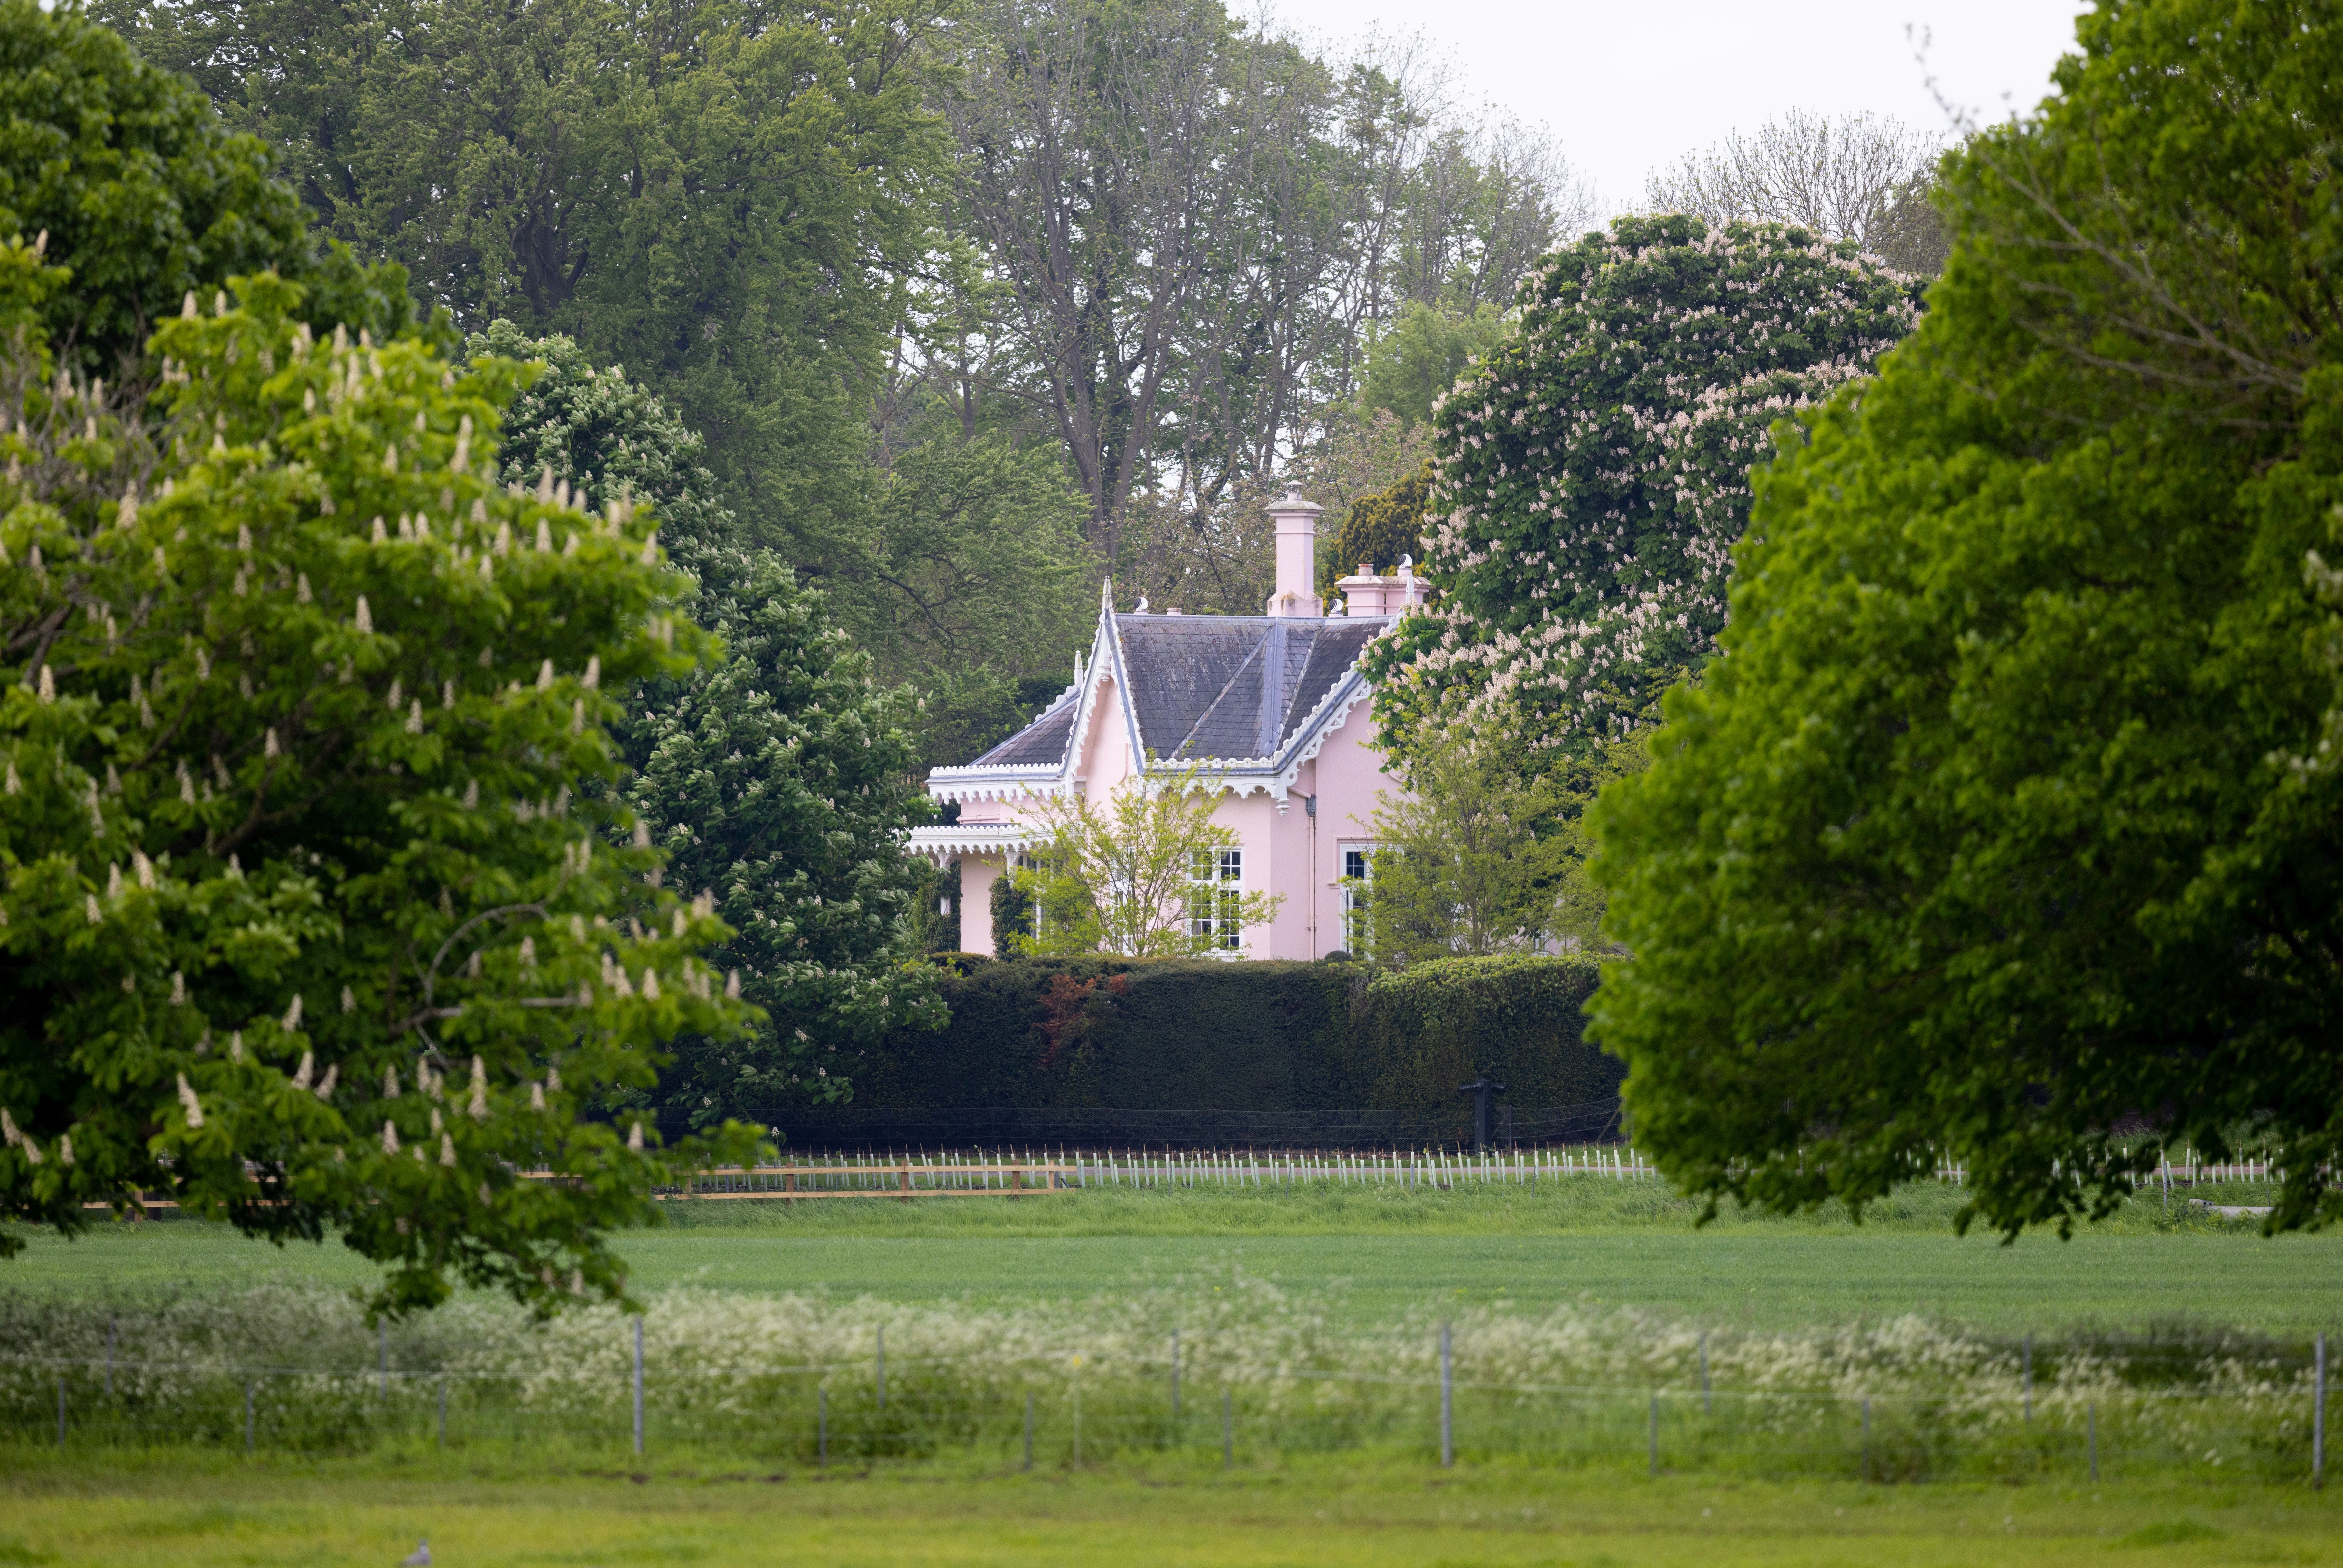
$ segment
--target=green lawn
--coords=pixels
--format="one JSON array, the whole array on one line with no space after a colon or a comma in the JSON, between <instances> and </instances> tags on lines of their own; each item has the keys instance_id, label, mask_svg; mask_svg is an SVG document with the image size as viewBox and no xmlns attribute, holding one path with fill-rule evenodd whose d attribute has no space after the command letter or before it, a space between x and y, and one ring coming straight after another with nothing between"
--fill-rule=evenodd
<instances>
[{"instance_id":1,"label":"green lawn","mask_svg":"<svg viewBox=\"0 0 2343 1568\"><path fill-rule=\"evenodd\" d=\"M2276 1332L2343 1326L2343 1241L2328 1236L2263 1239L2247 1224L2170 1217L2151 1199L2067 1241L2037 1232L2005 1248L1995 1236L1953 1234L1957 1190L1915 1187L1855 1227L1841 1214L1786 1219L1732 1215L1696 1229L1692 1207L1650 1184L1578 1181L1556 1189L1432 1193L1327 1189L1296 1194L1092 1192L1026 1200L829 1201L798 1205L713 1202L674 1206L669 1226L623 1239L639 1287L687 1283L752 1292L801 1290L911 1301L961 1297L979 1303L1082 1297L1233 1265L1301 1289L1331 1291L1339 1315L1360 1323L1449 1302L1634 1303L1721 1323L1775 1328L1919 1311L1995 1331L2053 1331L2082 1323L2130 1328L2184 1317ZM0 1287L86 1297L180 1288L206 1292L278 1277L359 1284L370 1271L338 1245L276 1250L207 1225L166 1221L107 1227L71 1242L38 1232L25 1255L0 1266Z\"/></svg>"},{"instance_id":2,"label":"green lawn","mask_svg":"<svg viewBox=\"0 0 2343 1568\"><path fill-rule=\"evenodd\" d=\"M893 1565L1253 1564L1336 1568L1760 1564L1822 1565L2343 1563L2343 1500L2306 1488L2196 1483L2047 1486L1786 1484L1499 1465L1448 1471L1396 1460L1306 1461L1234 1473L1171 1463L1077 1475L897 1468L862 1476L705 1464L588 1474L538 1463L533 1474L438 1456L292 1464L176 1453L142 1462L59 1462L0 1450L0 1563L145 1565L390 1565L427 1535L441 1568L651 1563Z\"/></svg>"}]
</instances>

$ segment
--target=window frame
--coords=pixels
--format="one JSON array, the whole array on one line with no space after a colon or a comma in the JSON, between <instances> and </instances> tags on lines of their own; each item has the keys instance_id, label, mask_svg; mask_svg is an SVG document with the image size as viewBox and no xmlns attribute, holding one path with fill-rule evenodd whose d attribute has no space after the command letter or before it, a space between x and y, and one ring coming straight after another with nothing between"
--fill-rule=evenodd
<instances>
[{"instance_id":1,"label":"window frame","mask_svg":"<svg viewBox=\"0 0 2343 1568\"><path fill-rule=\"evenodd\" d=\"M1192 851L1187 899L1188 933L1192 943L1200 943L1204 953L1217 958L1241 955L1243 950L1243 926L1239 914L1244 889L1244 852L1242 845L1216 845Z\"/></svg>"},{"instance_id":2,"label":"window frame","mask_svg":"<svg viewBox=\"0 0 2343 1568\"><path fill-rule=\"evenodd\" d=\"M1373 943L1370 913L1373 876L1373 860L1380 846L1371 840L1338 842L1341 873L1336 880L1342 895L1341 920L1345 950L1358 956L1371 956ZM1354 874L1352 862L1356 861L1360 869Z\"/></svg>"}]
</instances>

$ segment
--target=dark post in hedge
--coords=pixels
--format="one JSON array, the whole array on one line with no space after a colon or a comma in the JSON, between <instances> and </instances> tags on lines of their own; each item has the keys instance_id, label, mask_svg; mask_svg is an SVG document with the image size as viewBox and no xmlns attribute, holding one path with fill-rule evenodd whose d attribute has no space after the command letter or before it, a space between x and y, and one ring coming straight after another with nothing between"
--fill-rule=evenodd
<instances>
[{"instance_id":1,"label":"dark post in hedge","mask_svg":"<svg viewBox=\"0 0 2343 1568\"><path fill-rule=\"evenodd\" d=\"M1493 1094L1504 1091L1504 1086L1491 1080L1484 1073L1473 1082L1460 1087L1458 1092L1474 1094L1473 1129L1476 1155L1485 1155L1488 1150L1490 1112Z\"/></svg>"}]
</instances>

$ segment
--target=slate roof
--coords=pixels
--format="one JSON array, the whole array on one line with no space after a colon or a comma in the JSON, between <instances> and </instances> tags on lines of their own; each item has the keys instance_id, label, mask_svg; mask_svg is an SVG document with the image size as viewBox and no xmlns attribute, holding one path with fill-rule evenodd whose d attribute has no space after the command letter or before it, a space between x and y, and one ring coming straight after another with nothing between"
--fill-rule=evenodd
<instances>
[{"instance_id":1,"label":"slate roof","mask_svg":"<svg viewBox=\"0 0 2343 1568\"><path fill-rule=\"evenodd\" d=\"M1161 759L1192 761L1266 758L1276 755L1348 672L1368 641L1388 625L1381 618L1332 618L1116 614L1114 621L1142 745ZM1070 696L971 765L1063 762L1071 739L1077 701Z\"/></svg>"},{"instance_id":2,"label":"slate roof","mask_svg":"<svg viewBox=\"0 0 2343 1568\"><path fill-rule=\"evenodd\" d=\"M976 765L1006 764L1063 763L1080 701L1071 691L1028 726L980 757Z\"/></svg>"}]
</instances>

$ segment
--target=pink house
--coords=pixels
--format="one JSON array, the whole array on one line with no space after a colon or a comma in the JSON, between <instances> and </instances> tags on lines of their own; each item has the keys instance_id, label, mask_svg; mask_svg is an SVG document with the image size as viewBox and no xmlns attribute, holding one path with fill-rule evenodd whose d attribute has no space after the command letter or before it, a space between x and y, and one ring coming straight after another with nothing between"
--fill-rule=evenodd
<instances>
[{"instance_id":1,"label":"pink house","mask_svg":"<svg viewBox=\"0 0 2343 1568\"><path fill-rule=\"evenodd\" d=\"M1252 929L1196 928L1226 956L1307 960L1357 944L1349 929L1350 882L1363 875L1379 791L1393 788L1373 742L1369 685L1358 668L1364 648L1425 595L1406 562L1389 578L1366 567L1337 582L1343 598L1322 608L1313 590L1317 507L1292 493L1269 509L1276 526L1277 586L1262 616L1183 615L1180 609L1116 611L1107 583L1091 647L1078 658L1075 682L1024 729L967 766L931 769L930 794L959 807L956 824L915 829L913 849L960 870L960 944L966 950L992 951L991 885L1031 839L1020 813L1039 797L1079 792L1094 801L1146 772L1203 767L1221 785L1215 817L1235 838L1198 876L1225 887L1284 897L1272 923Z\"/></svg>"}]
</instances>

